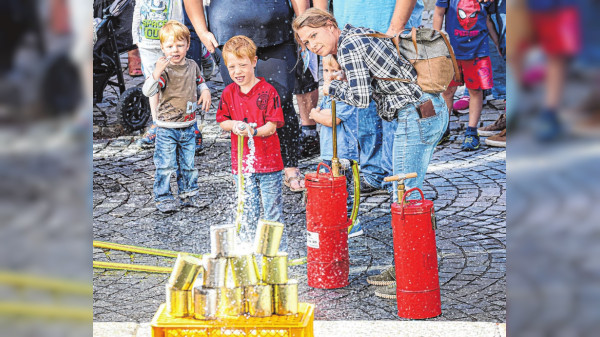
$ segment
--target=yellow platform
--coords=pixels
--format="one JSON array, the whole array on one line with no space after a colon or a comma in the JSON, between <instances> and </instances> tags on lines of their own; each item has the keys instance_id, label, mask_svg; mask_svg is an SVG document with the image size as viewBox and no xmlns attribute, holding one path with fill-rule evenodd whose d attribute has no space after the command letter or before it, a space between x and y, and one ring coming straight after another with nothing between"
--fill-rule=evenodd
<instances>
[{"instance_id":1,"label":"yellow platform","mask_svg":"<svg viewBox=\"0 0 600 337\"><path fill-rule=\"evenodd\" d=\"M162 303L151 321L152 337L206 337L223 336L234 337L238 336L269 337L313 337L314 305L307 303L299 303L298 308L298 314L291 316L279 316L275 315L263 318L242 316L236 317L219 318L215 320L198 320L191 318L174 318L169 316L166 311L166 304Z\"/></svg>"}]
</instances>

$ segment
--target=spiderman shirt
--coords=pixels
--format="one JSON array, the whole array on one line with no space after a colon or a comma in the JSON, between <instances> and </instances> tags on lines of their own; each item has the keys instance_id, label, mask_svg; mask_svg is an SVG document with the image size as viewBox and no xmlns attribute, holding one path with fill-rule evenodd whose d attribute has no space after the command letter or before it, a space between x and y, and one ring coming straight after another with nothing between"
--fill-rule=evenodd
<instances>
[{"instance_id":1,"label":"spiderman shirt","mask_svg":"<svg viewBox=\"0 0 600 337\"><path fill-rule=\"evenodd\" d=\"M457 59L466 60L482 57L489 56L488 35L488 30L486 24L487 15L494 9L490 2L486 3L479 3L478 0L437 0L436 6L441 7L446 9L445 20L445 29L448 34Z\"/></svg>"}]
</instances>

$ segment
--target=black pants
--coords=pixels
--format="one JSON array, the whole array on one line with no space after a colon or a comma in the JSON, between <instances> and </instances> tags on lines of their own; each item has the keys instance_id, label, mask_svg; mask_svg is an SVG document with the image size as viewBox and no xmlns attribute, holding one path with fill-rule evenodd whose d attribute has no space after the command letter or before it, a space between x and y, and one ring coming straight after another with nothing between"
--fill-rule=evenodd
<instances>
[{"instance_id":1,"label":"black pants","mask_svg":"<svg viewBox=\"0 0 600 337\"><path fill-rule=\"evenodd\" d=\"M295 75L294 68L297 59L296 46L293 41L289 41L282 44L266 47L259 47L257 51L258 61L256 68L256 77L262 77L276 89L281 99L285 125L277 130L281 146L281 151L284 167L298 167L300 130L298 116L293 105L293 94L295 82ZM217 50L218 56L221 57L220 70L225 86L233 82L230 77L222 55L221 50Z\"/></svg>"}]
</instances>

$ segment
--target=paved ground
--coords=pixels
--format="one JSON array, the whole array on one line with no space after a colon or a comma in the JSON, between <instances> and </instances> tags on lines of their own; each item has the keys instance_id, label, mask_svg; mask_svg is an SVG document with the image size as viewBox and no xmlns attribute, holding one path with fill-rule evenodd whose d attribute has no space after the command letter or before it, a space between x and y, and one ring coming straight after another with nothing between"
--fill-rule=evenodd
<instances>
[{"instance_id":1,"label":"paved ground","mask_svg":"<svg viewBox=\"0 0 600 337\"><path fill-rule=\"evenodd\" d=\"M505 322L506 312L506 153L503 149L483 147L480 151L469 153L460 151L460 130L465 128L466 115L451 118L452 142L437 149L427 175L424 190L427 199L434 200L438 221L436 234L442 303L442 315L434 320ZM139 150L134 143L136 137L132 135L109 138L95 138L93 148L94 175L93 180L93 239L156 248L201 253L209 251L209 226L233 222L235 208L229 158L229 140L219 138L219 129L214 121L216 104L222 83L211 80L215 100L204 124L203 132L207 149L195 159L199 172L200 195L206 202L206 207L199 209L185 209L172 215L163 215L155 210L151 195L154 169L151 150ZM393 256L389 195L382 194L361 199L360 213L365 235L350 240L350 285L344 289L330 290L311 289L306 282L306 266L290 266L289 275L300 280L300 300L316 304L316 320L397 320L395 301L374 297L374 287L366 284L366 277L377 272L391 263ZM168 275L94 269L94 321L148 322L164 298L164 286ZM292 257L304 256L306 252L306 230L303 196L285 190L284 195L284 217L291 240L288 251ZM93 249L94 260L138 263L168 266L174 260ZM105 109L108 120L114 120L114 95L107 94L107 102L95 110L95 126L107 121L100 117L99 109ZM485 122L497 119L499 111L487 106L482 117ZM301 160L300 167L303 172L314 170L317 159ZM128 79L130 85L140 82L139 78L134 80Z\"/></svg>"}]
</instances>

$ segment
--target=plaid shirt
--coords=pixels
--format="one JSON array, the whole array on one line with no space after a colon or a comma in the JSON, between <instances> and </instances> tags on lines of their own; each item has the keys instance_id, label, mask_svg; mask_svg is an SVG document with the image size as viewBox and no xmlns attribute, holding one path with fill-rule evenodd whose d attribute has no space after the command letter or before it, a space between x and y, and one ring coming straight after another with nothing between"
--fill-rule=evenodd
<instances>
[{"instance_id":1,"label":"plaid shirt","mask_svg":"<svg viewBox=\"0 0 600 337\"><path fill-rule=\"evenodd\" d=\"M329 93L332 97L359 108L366 108L369 104L371 95L376 102L379 116L386 121L393 121L397 116L397 110L410 104L419 102L423 93L421 89L416 83L416 72L412 65L399 56L395 47L390 39L374 38L355 34L377 33L369 28L355 27L347 24L341 33L338 42L338 49L337 53L338 61L345 73L347 81L332 80L329 90ZM375 77L384 78L393 78L410 79L413 83L375 79Z\"/></svg>"}]
</instances>

